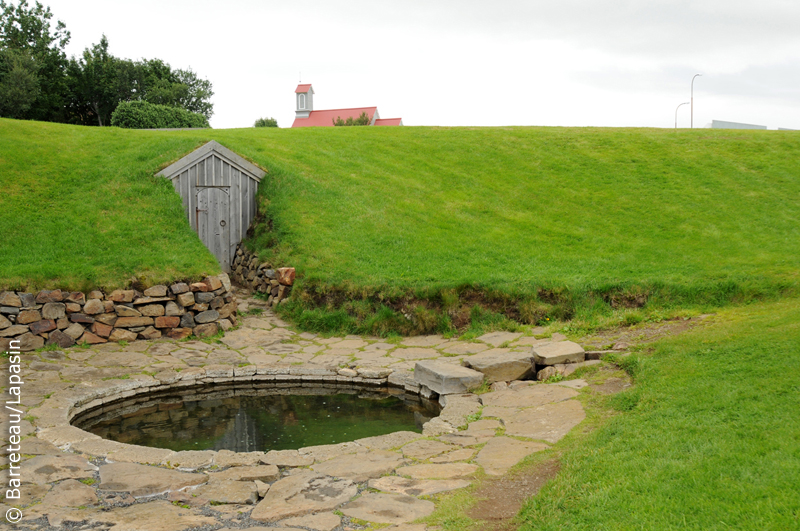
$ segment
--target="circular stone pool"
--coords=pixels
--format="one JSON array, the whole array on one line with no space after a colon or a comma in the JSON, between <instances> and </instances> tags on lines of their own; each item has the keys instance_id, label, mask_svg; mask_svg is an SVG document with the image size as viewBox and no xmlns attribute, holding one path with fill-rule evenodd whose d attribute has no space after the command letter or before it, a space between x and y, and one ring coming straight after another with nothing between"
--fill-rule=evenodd
<instances>
[{"instance_id":1,"label":"circular stone pool","mask_svg":"<svg viewBox=\"0 0 800 531\"><path fill-rule=\"evenodd\" d=\"M73 425L98 436L118 442L174 450L230 450L239 452L296 449L309 446L332 444L401 431L422 431L423 424L440 413L441 408L438 403L395 389L384 387L331 384L299 384L291 387L232 383L227 384L203 385L120 399L83 412L72 420Z\"/></svg>"}]
</instances>

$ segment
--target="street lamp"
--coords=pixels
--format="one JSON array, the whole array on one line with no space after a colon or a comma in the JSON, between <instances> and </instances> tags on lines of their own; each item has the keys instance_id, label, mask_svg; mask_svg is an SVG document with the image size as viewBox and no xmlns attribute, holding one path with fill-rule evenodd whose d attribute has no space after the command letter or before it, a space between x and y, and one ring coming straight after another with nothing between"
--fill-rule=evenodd
<instances>
[{"instance_id":1,"label":"street lamp","mask_svg":"<svg viewBox=\"0 0 800 531\"><path fill-rule=\"evenodd\" d=\"M693 76L691 84L691 123L690 128L693 128L693 83L695 78L699 76L702 76L702 74L698 73Z\"/></svg>"},{"instance_id":2,"label":"street lamp","mask_svg":"<svg viewBox=\"0 0 800 531\"><path fill-rule=\"evenodd\" d=\"M677 116L678 110L681 106L691 103L689 102L686 102L679 104L675 112L675 129L677 129Z\"/></svg>"}]
</instances>

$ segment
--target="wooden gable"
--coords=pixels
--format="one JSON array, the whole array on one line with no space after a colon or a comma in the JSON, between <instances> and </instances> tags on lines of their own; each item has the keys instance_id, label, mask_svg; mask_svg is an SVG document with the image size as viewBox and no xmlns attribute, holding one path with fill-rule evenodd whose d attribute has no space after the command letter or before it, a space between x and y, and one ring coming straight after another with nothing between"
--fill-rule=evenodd
<instances>
[{"instance_id":1,"label":"wooden gable","mask_svg":"<svg viewBox=\"0 0 800 531\"><path fill-rule=\"evenodd\" d=\"M256 213L256 193L259 182L266 175L265 171L215 141L211 141L172 164L157 174L171 180L175 189L182 197L185 212L191 226L206 246L216 257L224 271L229 272L236 248L246 233Z\"/></svg>"}]
</instances>

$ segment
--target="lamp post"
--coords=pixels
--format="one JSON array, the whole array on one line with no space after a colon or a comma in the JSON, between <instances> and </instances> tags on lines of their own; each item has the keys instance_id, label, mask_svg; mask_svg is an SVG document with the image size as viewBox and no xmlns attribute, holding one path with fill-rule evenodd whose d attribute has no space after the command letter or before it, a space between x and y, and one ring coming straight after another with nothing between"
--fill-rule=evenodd
<instances>
[{"instance_id":1,"label":"lamp post","mask_svg":"<svg viewBox=\"0 0 800 531\"><path fill-rule=\"evenodd\" d=\"M702 74L698 73L693 76L691 84L691 101L690 99L691 107L691 117L690 128L693 128L693 83L695 78L699 76L702 76Z\"/></svg>"},{"instance_id":2,"label":"lamp post","mask_svg":"<svg viewBox=\"0 0 800 531\"><path fill-rule=\"evenodd\" d=\"M675 129L677 129L677 116L678 110L681 106L691 103L689 102L686 102L679 104L675 112Z\"/></svg>"}]
</instances>

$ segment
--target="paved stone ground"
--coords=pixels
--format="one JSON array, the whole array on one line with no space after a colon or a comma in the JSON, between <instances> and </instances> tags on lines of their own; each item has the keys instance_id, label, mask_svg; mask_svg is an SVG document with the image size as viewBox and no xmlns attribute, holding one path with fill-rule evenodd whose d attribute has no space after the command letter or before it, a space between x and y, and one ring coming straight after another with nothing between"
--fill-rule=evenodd
<instances>
[{"instance_id":1,"label":"paved stone ground","mask_svg":"<svg viewBox=\"0 0 800 531\"><path fill-rule=\"evenodd\" d=\"M414 365L418 360L437 359L455 364L475 354L527 352L541 340L517 333L501 332L487 334L471 342L428 336L405 338L395 343L372 337L323 338L309 333L296 333L255 299L245 299L239 311L263 310L242 319L240 329L229 331L220 343L162 340L33 353L24 356L22 443L22 500L0 500L0 516L12 506L23 507L23 518L16 529L110 529L114 531L181 531L185 529L228 529L339 530L364 528L365 523L391 525L385 529L423 531L427 527L409 523L434 511L435 494L466 487L481 469L488 475L501 475L526 456L548 448L584 419L583 408L575 398L584 382L575 379L562 385L519 381L495 384L492 392L453 401L446 420L456 427L467 424L468 415L482 409L482 418L454 433L398 433L340 444L277 452L174 452L106 441L66 424L77 406L101 405L103 393L113 389L128 396L151 385L176 384L189 378L208 383L238 377L284 378L293 369L317 369L368 381L377 377L412 382ZM3 482L7 486L9 470L3 470Z\"/></svg>"}]
</instances>

